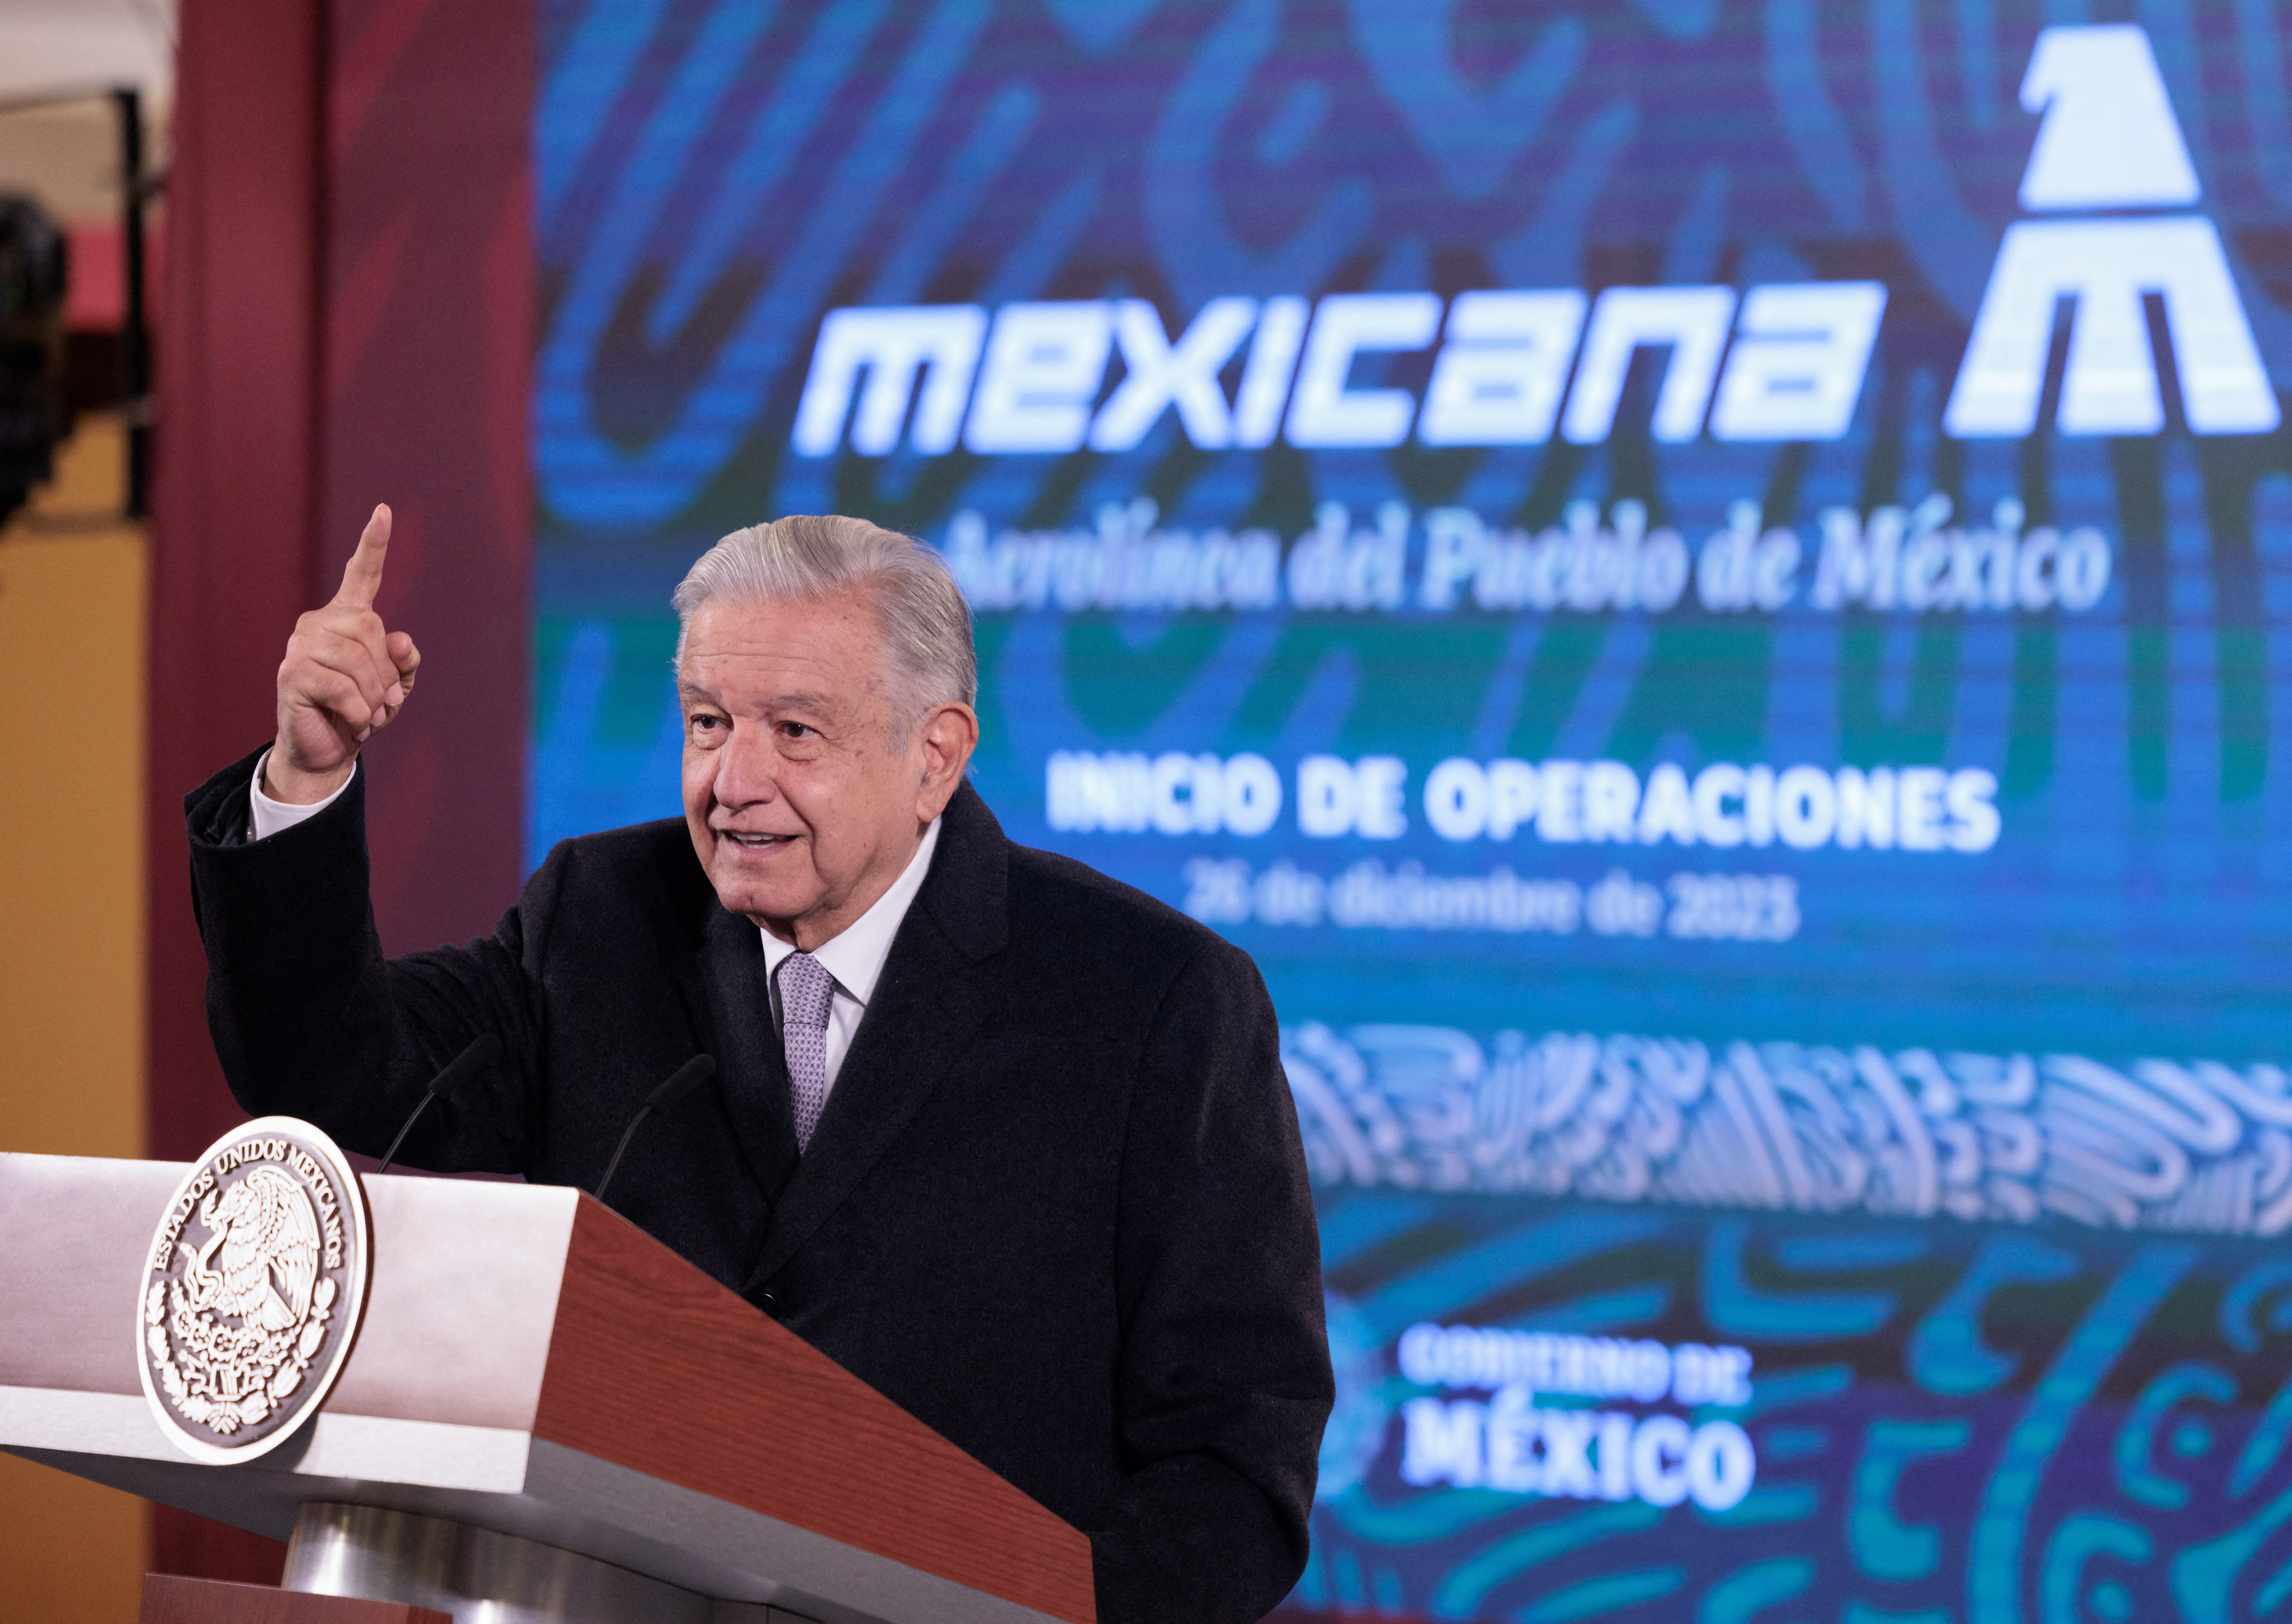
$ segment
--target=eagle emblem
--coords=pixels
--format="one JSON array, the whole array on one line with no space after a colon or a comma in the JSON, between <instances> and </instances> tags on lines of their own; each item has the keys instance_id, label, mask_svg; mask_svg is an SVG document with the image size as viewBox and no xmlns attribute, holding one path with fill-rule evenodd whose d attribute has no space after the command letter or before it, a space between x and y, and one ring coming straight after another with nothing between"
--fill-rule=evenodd
<instances>
[{"instance_id":1,"label":"eagle emblem","mask_svg":"<svg viewBox=\"0 0 2292 1624\"><path fill-rule=\"evenodd\" d=\"M271 1334L300 1329L311 1315L319 1255L319 1230L312 1202L297 1183L276 1167L263 1165L228 1187L219 1201L212 1192L202 1202L198 1216L212 1237L199 1248L176 1243L185 1260L182 1297L193 1310L214 1310ZM211 1264L219 1249L221 1268Z\"/></svg>"},{"instance_id":2,"label":"eagle emblem","mask_svg":"<svg viewBox=\"0 0 2292 1624\"><path fill-rule=\"evenodd\" d=\"M295 1119L273 1118L249 1124L218 1142L194 1167L161 1218L139 1302L138 1327L145 1390L162 1424L178 1443L203 1460L245 1458L282 1442L324 1396L347 1353L363 1296L367 1265L363 1193L339 1150L319 1130Z\"/></svg>"}]
</instances>

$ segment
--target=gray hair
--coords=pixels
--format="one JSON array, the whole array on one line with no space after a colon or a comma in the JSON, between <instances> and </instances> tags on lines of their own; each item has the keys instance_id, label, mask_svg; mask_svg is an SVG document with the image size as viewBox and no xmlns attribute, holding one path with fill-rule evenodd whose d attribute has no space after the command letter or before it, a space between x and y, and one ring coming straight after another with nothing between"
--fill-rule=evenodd
<instances>
[{"instance_id":1,"label":"gray hair","mask_svg":"<svg viewBox=\"0 0 2292 1624\"><path fill-rule=\"evenodd\" d=\"M950 702L976 703L976 658L970 611L960 587L937 553L918 540L855 517L795 515L740 529L726 536L695 562L671 598L680 623L676 658L680 668L692 618L702 604L715 599L758 603L819 600L856 591L866 594L877 620L901 715L894 722L901 737L933 706Z\"/></svg>"}]
</instances>

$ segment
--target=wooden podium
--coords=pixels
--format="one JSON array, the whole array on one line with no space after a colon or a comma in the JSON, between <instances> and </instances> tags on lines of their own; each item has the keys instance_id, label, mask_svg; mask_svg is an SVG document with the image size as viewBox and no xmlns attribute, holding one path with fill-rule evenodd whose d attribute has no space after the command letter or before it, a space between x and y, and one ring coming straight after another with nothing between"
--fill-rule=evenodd
<instances>
[{"instance_id":1,"label":"wooden podium","mask_svg":"<svg viewBox=\"0 0 2292 1624\"><path fill-rule=\"evenodd\" d=\"M181 1165L0 1153L0 1448L93 1480L291 1542L281 1591L154 1580L146 1591L144 1620L419 1620L446 1612L465 1620L762 1620L784 1613L831 1624L1095 1624L1086 1537L767 1317L587 1196L569 1189L392 1176L367 1179L375 1262L363 1325L339 1380L312 1422L276 1451L238 1465L194 1463L164 1436L140 1387L136 1315L139 1275L156 1222L185 1170Z\"/></svg>"}]
</instances>

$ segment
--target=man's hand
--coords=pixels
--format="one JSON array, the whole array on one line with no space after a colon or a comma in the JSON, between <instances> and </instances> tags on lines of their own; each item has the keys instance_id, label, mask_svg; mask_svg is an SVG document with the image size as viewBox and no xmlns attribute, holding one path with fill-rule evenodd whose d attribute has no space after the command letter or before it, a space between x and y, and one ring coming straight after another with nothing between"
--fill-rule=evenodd
<instances>
[{"instance_id":1,"label":"man's hand","mask_svg":"<svg viewBox=\"0 0 2292 1624\"><path fill-rule=\"evenodd\" d=\"M373 606L381 581L392 523L388 505L377 505L349 562L340 589L329 604L300 616L277 676L278 735L265 768L263 792L273 800L306 805L322 800L347 781L364 741L395 717L414 687L421 656L408 634L387 631Z\"/></svg>"}]
</instances>

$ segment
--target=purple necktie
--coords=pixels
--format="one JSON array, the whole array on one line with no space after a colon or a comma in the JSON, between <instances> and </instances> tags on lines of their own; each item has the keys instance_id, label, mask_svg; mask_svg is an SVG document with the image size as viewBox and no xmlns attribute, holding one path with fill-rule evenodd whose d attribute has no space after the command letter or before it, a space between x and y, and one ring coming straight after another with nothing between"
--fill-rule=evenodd
<instances>
[{"instance_id":1,"label":"purple necktie","mask_svg":"<svg viewBox=\"0 0 2292 1624\"><path fill-rule=\"evenodd\" d=\"M800 1152L807 1148L827 1095L826 1036L835 984L829 972L811 955L799 951L787 957L777 970L783 1014L784 1049L792 1086L795 1130Z\"/></svg>"}]
</instances>

